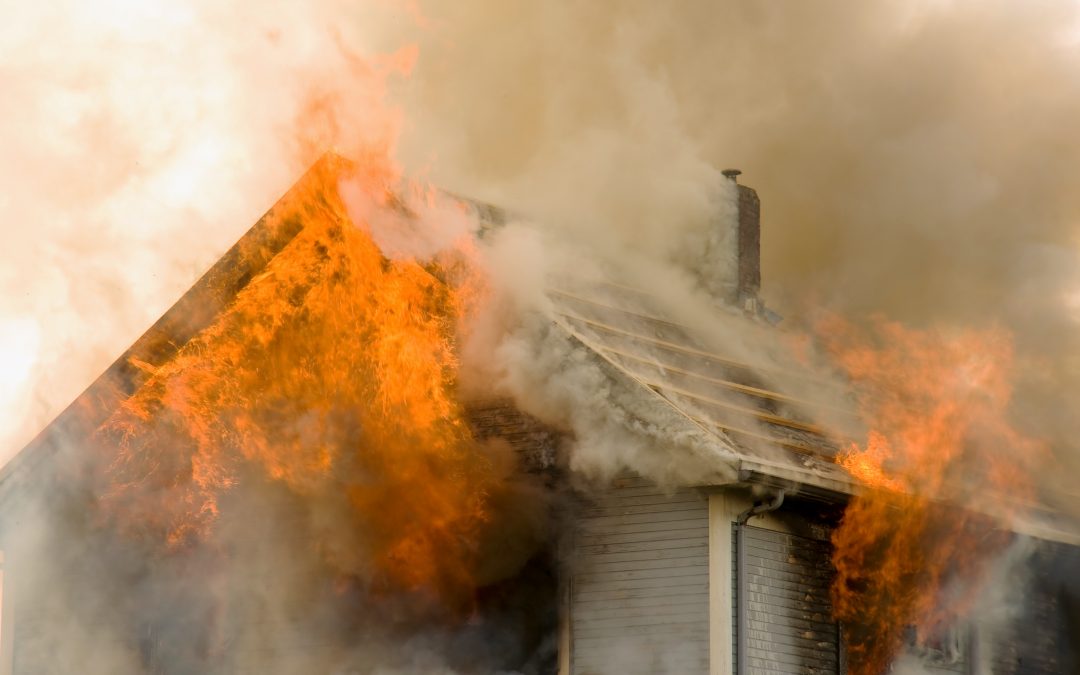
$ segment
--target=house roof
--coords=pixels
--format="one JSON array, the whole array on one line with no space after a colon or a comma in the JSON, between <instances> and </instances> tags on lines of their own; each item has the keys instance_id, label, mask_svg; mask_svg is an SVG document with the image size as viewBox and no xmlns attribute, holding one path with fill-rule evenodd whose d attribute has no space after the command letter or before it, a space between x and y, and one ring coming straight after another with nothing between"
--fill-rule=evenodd
<instances>
[{"instance_id":1,"label":"house roof","mask_svg":"<svg viewBox=\"0 0 1080 675\"><path fill-rule=\"evenodd\" d=\"M798 379L818 387L836 387L807 373L750 363L719 352L689 328L666 317L659 299L636 288L609 282L576 283L564 281L561 286L548 289L558 324L607 363L624 378L653 393L661 404L677 410L685 423L699 428L730 454L740 481L769 477L790 485L809 486L835 494L850 494L855 487L849 475L835 463L836 445L824 428L815 423L813 411L823 408L819 401L794 394L779 383ZM745 324L746 328L767 334L774 331L733 310L728 320ZM832 411L851 416L851 411Z\"/></svg>"},{"instance_id":2,"label":"house roof","mask_svg":"<svg viewBox=\"0 0 1080 675\"><path fill-rule=\"evenodd\" d=\"M562 286L548 289L558 324L607 363L610 372L653 393L655 398L679 412L684 424L693 425L708 434L736 466L736 482L796 490L803 495L837 502L857 493L861 486L836 462L840 445L862 434L853 396L838 380L815 375L809 367L753 362L715 348L716 342L667 316L660 298L637 288L607 281L564 281ZM986 514L1004 519L1015 532L1080 546L1080 530L1073 520L1040 503L1004 495L995 500L1002 510ZM716 307L728 325L741 324L742 332L760 343L781 340L781 332L756 317L730 307ZM709 486L708 477L700 485Z\"/></svg>"},{"instance_id":3,"label":"house roof","mask_svg":"<svg viewBox=\"0 0 1080 675\"><path fill-rule=\"evenodd\" d=\"M818 420L836 421L854 416L848 408L821 402L844 399L834 384L796 368L783 369L723 354L663 311L660 300L646 292L608 281L562 281L548 290L557 323L571 339L586 347L603 365L606 373L644 396L658 421L674 433L690 432L712 444L729 466L730 472L702 475L701 486L725 482L759 483L782 487L798 486L802 492L835 501L855 492L856 484L836 462L835 431L827 433ZM140 388L157 367L167 362L215 318L250 281L305 228L305 218L337 197L326 192L349 162L331 153L322 158L215 264L172 307L27 446L0 469L0 514L20 485L31 479L38 485L57 476L57 455L77 460L69 440L89 437L123 401ZM1050 514L1027 529L1034 534L1067 541ZM730 321L741 322L764 337L779 333L732 309ZM496 224L501 218L500 210L478 203L475 208L482 219ZM828 396L812 395L832 388Z\"/></svg>"}]
</instances>

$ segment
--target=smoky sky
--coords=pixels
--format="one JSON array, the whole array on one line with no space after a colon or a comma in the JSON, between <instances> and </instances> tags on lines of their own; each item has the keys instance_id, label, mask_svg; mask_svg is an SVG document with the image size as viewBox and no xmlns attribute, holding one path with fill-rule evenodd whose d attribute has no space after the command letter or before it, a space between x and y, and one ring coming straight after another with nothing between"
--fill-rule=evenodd
<instances>
[{"instance_id":1,"label":"smoky sky","mask_svg":"<svg viewBox=\"0 0 1080 675\"><path fill-rule=\"evenodd\" d=\"M744 170L743 181L760 190L764 207L764 271L773 296L812 292L847 309L887 311L904 320L1015 318L1036 313L1068 315L1066 295L1080 287L1072 277L1079 198L1070 194L1077 172L1078 144L1070 130L1080 108L1080 72L1075 64L1080 35L1079 10L1067 2L828 2L773 2L758 3L681 3L677 8L639 1L601 7L589 4L509 2L492 9L483 2L424 7L432 27L421 43L417 75L409 81L418 118L413 152L437 157L436 171L517 202L541 201L532 190L562 179L567 210L587 209L592 201L660 201L682 183L712 178L687 168L694 161ZM616 230L639 225L632 220L596 225ZM644 196L614 192L618 186L641 188ZM663 230L671 223L651 222L640 226ZM602 166L602 178L580 175Z\"/></svg>"},{"instance_id":2,"label":"smoky sky","mask_svg":"<svg viewBox=\"0 0 1080 675\"><path fill-rule=\"evenodd\" d=\"M790 2L603 3L420 3L428 27L419 34L421 60L402 92L413 121L404 143L414 162L430 162L435 178L469 193L508 204L590 242L611 241L645 250L671 247L683 221L703 218L718 168L737 167L761 196L764 297L795 325L822 306L857 319L879 313L919 328L1004 327L1013 334L1018 355L1016 417L1024 430L1054 440L1060 461L1072 461L1080 367L1077 326L1080 291L1080 195L1073 188L1080 176L1080 142L1072 129L1080 114L1080 8L1067 1Z\"/></svg>"}]
</instances>

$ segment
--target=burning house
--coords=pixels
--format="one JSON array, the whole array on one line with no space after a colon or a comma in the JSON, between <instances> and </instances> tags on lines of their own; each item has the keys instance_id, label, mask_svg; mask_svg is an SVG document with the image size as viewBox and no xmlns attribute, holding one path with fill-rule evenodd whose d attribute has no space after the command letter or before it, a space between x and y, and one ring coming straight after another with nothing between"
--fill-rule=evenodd
<instances>
[{"instance_id":1,"label":"burning house","mask_svg":"<svg viewBox=\"0 0 1080 675\"><path fill-rule=\"evenodd\" d=\"M935 494L907 499L906 487L878 481L890 464L879 455L846 451L846 439L867 432L846 385L797 364L753 362L702 337L695 317L666 306L645 288L586 274L549 281L539 332L576 377L593 378L591 407L568 411L582 423L565 428L541 406L477 386L457 396L455 329L483 293L462 257L430 257L422 263L392 254L396 239L374 239L352 223L341 176L355 168L330 156L320 162L153 326L0 473L0 540L4 553L0 675L63 672L508 672L595 675L610 673L875 673L898 659L913 659L929 672L1027 674L1075 672L1079 628L1074 580L1080 532L1021 492L955 501L949 474L968 465L945 463ZM749 343L786 345L760 298L758 195L725 172L732 213L718 217L710 246L735 264L704 272L717 315ZM1022 558L1010 571L1008 613L987 611L965 579L994 573L956 555L956 547L997 559ZM582 475L566 447L586 454L594 441L623 444L629 458L613 475ZM377 199L360 209L374 219L376 211L408 212L404 203ZM861 539L882 512L901 529ZM473 207L494 228L501 215L488 207ZM926 554L912 567L893 570L916 549ZM998 468L989 468L985 485L1000 488ZM940 594L956 600L941 612Z\"/></svg>"}]
</instances>

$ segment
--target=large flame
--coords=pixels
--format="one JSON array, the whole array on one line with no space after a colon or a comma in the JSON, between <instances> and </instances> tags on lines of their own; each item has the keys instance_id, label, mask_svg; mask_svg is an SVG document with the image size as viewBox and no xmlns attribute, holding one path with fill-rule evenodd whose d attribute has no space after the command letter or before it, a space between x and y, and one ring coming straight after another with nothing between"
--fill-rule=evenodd
<instances>
[{"instance_id":1,"label":"large flame","mask_svg":"<svg viewBox=\"0 0 1080 675\"><path fill-rule=\"evenodd\" d=\"M454 395L456 371L455 341L464 315L479 290L469 256L459 246L425 261L409 258L387 259L376 245L366 222L352 222L338 192L338 175L327 170L308 193L293 194L273 217L304 223L298 234L212 323L167 362L108 420L99 433L100 446L108 455L106 512L128 531L159 538L176 548L203 537L216 525L223 496L253 473L283 486L303 500L316 503L322 536L313 544L343 579L360 579L376 588L414 590L441 596L471 588L477 535L488 518L487 496L496 476L471 434ZM410 217L404 204L389 191L394 172L374 161L346 178L376 205L400 219Z\"/></svg>"},{"instance_id":2,"label":"large flame","mask_svg":"<svg viewBox=\"0 0 1080 675\"><path fill-rule=\"evenodd\" d=\"M838 459L867 489L851 501L833 538L837 576L833 590L834 612L845 627L852 675L877 675L885 671L902 647L905 632L914 628L916 642L924 643L966 610L979 586L987 558L1007 543L1006 524L1030 493L1029 470L1041 451L1039 444L1018 432L1007 423L1013 359L1010 336L1000 330L945 332L912 330L893 322L879 321L872 336L833 316L820 327L838 364L862 391L861 412L872 428L864 445L851 444Z\"/></svg>"}]
</instances>

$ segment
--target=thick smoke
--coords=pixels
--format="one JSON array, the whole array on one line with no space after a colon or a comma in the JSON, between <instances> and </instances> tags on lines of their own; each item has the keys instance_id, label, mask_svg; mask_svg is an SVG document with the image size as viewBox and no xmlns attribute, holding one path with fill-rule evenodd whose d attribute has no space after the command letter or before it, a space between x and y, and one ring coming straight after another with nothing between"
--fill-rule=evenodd
<instances>
[{"instance_id":1,"label":"thick smoke","mask_svg":"<svg viewBox=\"0 0 1080 675\"><path fill-rule=\"evenodd\" d=\"M1074 464L1076 384L1078 261L1076 234L1078 145L1070 128L1080 112L1076 59L1080 35L1080 9L1064 0L1031 3L958 1L852 3L829 0L823 3L681 3L677 9L656 3L627 1L616 7L562 3L419 3L429 29L420 35L421 60L404 93L415 119L405 146L418 165L434 158L433 176L456 190L518 209L551 228L620 256L624 247L654 258L676 259L709 213L719 178L714 169L735 165L763 197L762 247L766 299L794 322L820 305L855 316L880 312L914 325L1004 326L1015 335L1021 374L1015 416L1029 433L1056 441L1060 459Z\"/></svg>"},{"instance_id":2,"label":"thick smoke","mask_svg":"<svg viewBox=\"0 0 1080 675\"><path fill-rule=\"evenodd\" d=\"M767 218L763 251L773 294L807 286L824 299L858 310L888 310L903 319L975 318L1002 314L1005 299L1028 306L1041 297L1064 315L1062 292L1073 286L1030 277L1040 267L1059 279L1067 265L1037 244L1071 250L1076 202L1069 196L1075 153L1067 131L1080 103L1074 68L1079 23L1072 3L883 2L853 7L848 3L775 3L767 7L717 3L686 3L676 11L645 2L622 3L619 8L513 2L494 8L467 2L426 8L432 28L408 91L417 120L406 141L417 156L436 156L435 175L495 201L524 208L539 221L595 229L602 238L634 243L642 250L671 247L671 230L687 217L701 215L717 167L737 165L766 198Z\"/></svg>"},{"instance_id":3,"label":"thick smoke","mask_svg":"<svg viewBox=\"0 0 1080 675\"><path fill-rule=\"evenodd\" d=\"M1050 434L1063 462L1077 430L1069 416L1080 379L1074 355L1080 291L1075 234L1078 143L1070 129L1080 110L1076 72L1077 8L1064 0L1021 3L994 1L711 3L550 3L419 2L413 15L338 2L231 5L199 2L163 9L137 2L20 4L0 29L6 111L0 126L5 224L0 281L0 345L7 380L0 387L0 458L9 456L114 358L192 282L329 143L352 151L361 139L383 138L387 117L366 115L380 92L362 55L419 42L415 72L396 92L406 112L403 153L409 168L450 189L511 208L543 226L544 235L508 231L496 248L513 256L514 264L491 263L512 305L542 309L543 273L571 268L560 249L619 265L628 280L656 291L686 323L712 305L701 285L701 254L718 209L730 208L718 169L737 165L764 198L763 258L766 300L792 319L821 304L853 314L879 311L916 324L1002 324L1014 333L1024 376L1017 417L1037 435ZM595 373L570 371L559 399L524 386L544 382L541 373L503 367L500 382L566 422L604 429L604 401L581 390ZM102 672L125 672L134 663L123 631L108 620L122 605L80 625L64 663L101 663ZM604 472L632 465L681 481L691 471L641 465L644 454L608 455L645 447L642 440L599 448L579 468ZM69 531L46 518L24 547L62 554L52 571L76 567L85 552L40 533ZM737 356L767 358L746 335L704 319L700 329ZM513 339L501 343L502 366L512 366L541 331L502 317ZM390 663L388 667L434 673L444 651L440 636L424 635L415 663ZM251 597L281 574L279 550L254 551L267 564L249 576ZM318 666L376 672L372 650ZM287 633L294 608L282 603L258 610ZM283 666L280 648L250 663ZM571 242L558 248L543 243L546 236ZM70 609L54 594L57 615Z\"/></svg>"},{"instance_id":4,"label":"thick smoke","mask_svg":"<svg viewBox=\"0 0 1080 675\"><path fill-rule=\"evenodd\" d=\"M111 9L56 6L25 8L3 28L10 110L0 130L6 145L4 344L11 376L0 393L8 419L7 455L17 448L176 297L329 140L348 150L365 125L371 90L353 55L418 42L416 71L397 92L406 111L404 153L409 166L451 189L512 208L546 227L617 256L666 261L694 258L724 186L716 169L736 164L765 198L763 257L766 299L792 319L805 314L807 300L855 313L879 311L916 323L1001 323L1014 332L1026 372L1021 412L1036 432L1070 439L1074 428L1064 411L1078 371L1072 362L1077 292L1072 185L1076 150L1067 127L1080 105L1075 79L1076 9L1067 3L950 2L744 6L733 3L693 3L672 11L655 3L623 2L617 11L589 5L467 2L418 4L414 13L328 2L246 11L195 3L167 11L120 3Z\"/></svg>"}]
</instances>

